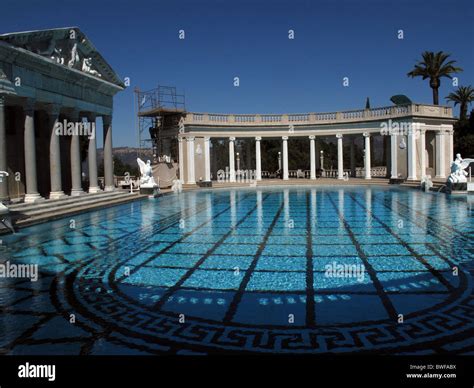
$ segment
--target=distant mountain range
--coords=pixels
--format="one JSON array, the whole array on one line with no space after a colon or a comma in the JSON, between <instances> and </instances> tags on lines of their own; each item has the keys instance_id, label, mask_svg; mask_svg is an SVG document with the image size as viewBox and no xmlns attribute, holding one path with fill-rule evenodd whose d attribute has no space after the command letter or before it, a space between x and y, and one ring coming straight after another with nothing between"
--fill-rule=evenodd
<instances>
[{"instance_id":1,"label":"distant mountain range","mask_svg":"<svg viewBox=\"0 0 474 388\"><path fill-rule=\"evenodd\" d=\"M139 155L139 151L141 153L140 158L146 161L148 159L152 160L153 153L151 149L142 149L141 151L137 148L129 147L118 147L113 149L113 154L118 158L124 163L132 166L136 166L137 162L136 160ZM103 158L103 149L97 149L97 160L100 162Z\"/></svg>"}]
</instances>

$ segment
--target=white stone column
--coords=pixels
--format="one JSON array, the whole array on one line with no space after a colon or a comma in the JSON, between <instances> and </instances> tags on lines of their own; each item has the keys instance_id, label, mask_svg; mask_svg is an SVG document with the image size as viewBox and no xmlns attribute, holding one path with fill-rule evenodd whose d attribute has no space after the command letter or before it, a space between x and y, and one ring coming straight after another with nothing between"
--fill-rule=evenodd
<instances>
[{"instance_id":1,"label":"white stone column","mask_svg":"<svg viewBox=\"0 0 474 388\"><path fill-rule=\"evenodd\" d=\"M24 108L25 117L24 128L24 151L25 169L26 191L24 201L27 203L35 202L43 199L38 192L37 183L37 172L36 155L35 132L34 117L35 105L35 101L31 99L28 99Z\"/></svg>"},{"instance_id":2,"label":"white stone column","mask_svg":"<svg viewBox=\"0 0 474 388\"><path fill-rule=\"evenodd\" d=\"M287 180L289 179L288 168L288 138L287 136L283 136L282 138L283 144L283 180Z\"/></svg>"},{"instance_id":3,"label":"white stone column","mask_svg":"<svg viewBox=\"0 0 474 388\"><path fill-rule=\"evenodd\" d=\"M356 177L355 156L355 146L354 141L355 143L355 139L352 135L350 138L350 163L351 177Z\"/></svg>"},{"instance_id":4,"label":"white stone column","mask_svg":"<svg viewBox=\"0 0 474 388\"><path fill-rule=\"evenodd\" d=\"M207 183L211 180L210 171L210 137L204 137L204 156L205 172L205 176L204 178Z\"/></svg>"},{"instance_id":5,"label":"white stone column","mask_svg":"<svg viewBox=\"0 0 474 388\"><path fill-rule=\"evenodd\" d=\"M51 190L49 196L50 199L59 199L66 196L65 195L62 189L61 166L60 143L60 135L56 133L56 127L58 122L60 111L60 105L55 104L50 106L48 113L49 114L50 134L49 159L50 165L50 182Z\"/></svg>"},{"instance_id":6,"label":"white stone column","mask_svg":"<svg viewBox=\"0 0 474 388\"><path fill-rule=\"evenodd\" d=\"M0 94L0 171L7 172L8 167L7 164L7 151L6 134L5 111L5 97ZM2 176L0 179L0 201L10 201L8 186L8 177Z\"/></svg>"},{"instance_id":7,"label":"white stone column","mask_svg":"<svg viewBox=\"0 0 474 388\"><path fill-rule=\"evenodd\" d=\"M436 131L435 140L436 165L436 174L435 178L443 179L446 178L445 167L445 137L444 132L440 130Z\"/></svg>"},{"instance_id":8,"label":"white stone column","mask_svg":"<svg viewBox=\"0 0 474 388\"><path fill-rule=\"evenodd\" d=\"M235 156L234 147L235 137L230 137L229 140L229 166L230 182L235 182L236 178L235 169Z\"/></svg>"},{"instance_id":9,"label":"white stone column","mask_svg":"<svg viewBox=\"0 0 474 388\"><path fill-rule=\"evenodd\" d=\"M260 142L262 138L261 137L257 137L255 138L256 142L256 179L257 181L261 181L262 180L261 167L261 153Z\"/></svg>"},{"instance_id":10,"label":"white stone column","mask_svg":"<svg viewBox=\"0 0 474 388\"><path fill-rule=\"evenodd\" d=\"M194 143L195 137L193 136L189 136L191 137L187 137L187 152L188 150L187 159L188 180L187 183L190 184L195 184L195 151Z\"/></svg>"},{"instance_id":11,"label":"white stone column","mask_svg":"<svg viewBox=\"0 0 474 388\"><path fill-rule=\"evenodd\" d=\"M391 168L391 179L398 179L398 143L397 134L391 134L390 137L390 144L391 164L390 162Z\"/></svg>"},{"instance_id":12,"label":"white stone column","mask_svg":"<svg viewBox=\"0 0 474 388\"><path fill-rule=\"evenodd\" d=\"M96 118L95 114L92 113L87 116L88 124L90 127L91 132L91 136L88 140L88 158L89 180L89 186L88 193L97 193L101 191L98 182L97 159L97 141Z\"/></svg>"},{"instance_id":13,"label":"white stone column","mask_svg":"<svg viewBox=\"0 0 474 388\"><path fill-rule=\"evenodd\" d=\"M77 196L85 194L82 188L81 160L80 147L80 137L79 132L72 134L70 142L70 152L71 174L71 179L72 185L71 192L71 196ZM79 112L74 111L71 116L71 121L77 124L81 121L80 119Z\"/></svg>"},{"instance_id":14,"label":"white stone column","mask_svg":"<svg viewBox=\"0 0 474 388\"><path fill-rule=\"evenodd\" d=\"M315 141L315 137L316 136L313 135L309 136L310 142L310 179L316 179L316 156Z\"/></svg>"},{"instance_id":15,"label":"white stone column","mask_svg":"<svg viewBox=\"0 0 474 388\"><path fill-rule=\"evenodd\" d=\"M365 132L363 135L365 139L365 179L371 179L371 160L370 139L370 133Z\"/></svg>"},{"instance_id":16,"label":"white stone column","mask_svg":"<svg viewBox=\"0 0 474 388\"><path fill-rule=\"evenodd\" d=\"M112 133L112 116L103 116L103 130L104 144L103 148L104 152L104 191L115 191L114 174L113 156Z\"/></svg>"},{"instance_id":17,"label":"white stone column","mask_svg":"<svg viewBox=\"0 0 474 388\"><path fill-rule=\"evenodd\" d=\"M179 165L179 175L181 184L184 184L185 182L184 169L184 160L183 141L183 137L178 137L178 141Z\"/></svg>"},{"instance_id":18,"label":"white stone column","mask_svg":"<svg viewBox=\"0 0 474 388\"><path fill-rule=\"evenodd\" d=\"M417 170L416 172L417 165L417 161L416 138L416 130L410 130L407 136L408 170L408 175L407 180L413 181L417 179Z\"/></svg>"},{"instance_id":19,"label":"white stone column","mask_svg":"<svg viewBox=\"0 0 474 388\"><path fill-rule=\"evenodd\" d=\"M338 159L338 179L344 179L343 162L343 136L342 134L338 134L336 135L337 139Z\"/></svg>"},{"instance_id":20,"label":"white stone column","mask_svg":"<svg viewBox=\"0 0 474 388\"><path fill-rule=\"evenodd\" d=\"M453 126L451 125L449 125L450 128L446 130L446 137L448 141L448 147L449 151L448 155L449 161L448 165L450 165L451 162L454 161L454 152L453 135L454 131L453 130Z\"/></svg>"},{"instance_id":21,"label":"white stone column","mask_svg":"<svg viewBox=\"0 0 474 388\"><path fill-rule=\"evenodd\" d=\"M420 179L423 179L426 175L426 131L424 128L419 131L420 137L419 145L420 149L420 154L419 152L420 158L420 168L421 170L420 175Z\"/></svg>"}]
</instances>

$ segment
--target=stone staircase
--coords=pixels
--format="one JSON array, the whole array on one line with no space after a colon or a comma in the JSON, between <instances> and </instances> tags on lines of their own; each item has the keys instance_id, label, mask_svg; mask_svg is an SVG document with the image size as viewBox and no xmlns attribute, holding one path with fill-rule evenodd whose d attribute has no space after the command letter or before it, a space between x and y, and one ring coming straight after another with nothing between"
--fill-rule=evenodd
<instances>
[{"instance_id":1,"label":"stone staircase","mask_svg":"<svg viewBox=\"0 0 474 388\"><path fill-rule=\"evenodd\" d=\"M400 186L412 188L420 190L421 188L421 183L420 179L415 181L404 181L404 182L400 184ZM431 191L438 192L443 191L446 183L441 181L433 181L433 187L429 190Z\"/></svg>"},{"instance_id":2,"label":"stone staircase","mask_svg":"<svg viewBox=\"0 0 474 388\"><path fill-rule=\"evenodd\" d=\"M8 206L13 220L16 227L23 227L79 213L89 210L108 207L148 197L145 195L141 195L137 192L131 193L127 191L118 190L113 192L104 192L92 194L85 194L81 196L73 197L66 197L62 199L50 200L34 203L23 203L13 204Z\"/></svg>"}]
</instances>

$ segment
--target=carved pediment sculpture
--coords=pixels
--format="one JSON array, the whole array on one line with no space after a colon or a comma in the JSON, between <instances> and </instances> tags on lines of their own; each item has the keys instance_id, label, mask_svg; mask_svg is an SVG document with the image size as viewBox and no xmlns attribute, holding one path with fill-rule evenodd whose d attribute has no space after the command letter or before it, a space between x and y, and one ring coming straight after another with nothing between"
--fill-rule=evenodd
<instances>
[{"instance_id":1,"label":"carved pediment sculpture","mask_svg":"<svg viewBox=\"0 0 474 388\"><path fill-rule=\"evenodd\" d=\"M57 64L86 73L92 76L114 84L122 88L124 87L123 82L97 50L89 39L76 27L22 32L5 34L0 35L0 40L5 41L14 46L29 51L46 58Z\"/></svg>"}]
</instances>

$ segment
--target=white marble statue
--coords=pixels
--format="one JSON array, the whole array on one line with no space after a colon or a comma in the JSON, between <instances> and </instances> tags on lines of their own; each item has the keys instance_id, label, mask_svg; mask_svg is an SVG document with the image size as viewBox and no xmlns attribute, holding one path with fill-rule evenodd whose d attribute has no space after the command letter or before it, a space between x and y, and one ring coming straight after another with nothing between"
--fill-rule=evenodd
<instances>
[{"instance_id":1,"label":"white marble statue","mask_svg":"<svg viewBox=\"0 0 474 388\"><path fill-rule=\"evenodd\" d=\"M88 58L83 58L82 71L98 77L102 77L102 75L97 71L92 68L92 58L90 57Z\"/></svg>"},{"instance_id":2,"label":"white marble statue","mask_svg":"<svg viewBox=\"0 0 474 388\"><path fill-rule=\"evenodd\" d=\"M138 162L141 174L140 183L140 187L143 188L155 188L158 186L154 179L152 172L152 168L150 160L147 160L146 164L144 161L139 158L137 158L137 162Z\"/></svg>"},{"instance_id":3,"label":"white marble statue","mask_svg":"<svg viewBox=\"0 0 474 388\"><path fill-rule=\"evenodd\" d=\"M77 44L76 42L73 46L73 47L71 50L71 58L68 62L68 67L71 68L75 68L77 63L81 62L80 61L79 53Z\"/></svg>"},{"instance_id":4,"label":"white marble statue","mask_svg":"<svg viewBox=\"0 0 474 388\"><path fill-rule=\"evenodd\" d=\"M177 193L181 193L182 189L182 184L180 180L179 179L175 179L174 181L173 179L173 183L171 188L173 192Z\"/></svg>"},{"instance_id":5,"label":"white marble statue","mask_svg":"<svg viewBox=\"0 0 474 388\"><path fill-rule=\"evenodd\" d=\"M474 162L474 159L463 159L460 154L456 154L456 160L451 163L451 173L448 178L448 183L466 183L468 174L465 170L470 164L470 163Z\"/></svg>"},{"instance_id":6,"label":"white marble statue","mask_svg":"<svg viewBox=\"0 0 474 388\"><path fill-rule=\"evenodd\" d=\"M432 187L433 187L433 183L431 177L431 175L426 175L422 177L421 182L421 187L425 192L429 192Z\"/></svg>"}]
</instances>

